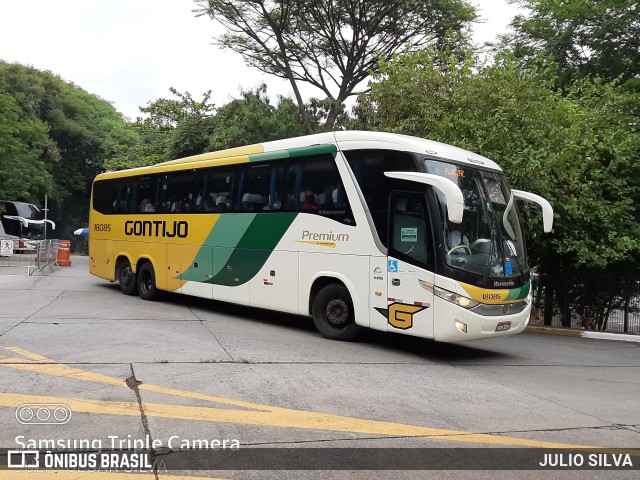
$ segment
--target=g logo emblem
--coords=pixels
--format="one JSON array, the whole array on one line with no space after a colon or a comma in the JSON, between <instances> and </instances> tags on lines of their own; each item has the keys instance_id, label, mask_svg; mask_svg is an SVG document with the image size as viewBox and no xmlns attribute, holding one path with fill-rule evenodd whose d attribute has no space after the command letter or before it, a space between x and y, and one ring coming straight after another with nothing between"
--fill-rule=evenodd
<instances>
[{"instance_id":1,"label":"g logo emblem","mask_svg":"<svg viewBox=\"0 0 640 480\"><path fill-rule=\"evenodd\" d=\"M387 308L389 313L388 322L389 324L396 328L405 330L411 328L413 325L413 315L425 309L427 307L398 303L394 303Z\"/></svg>"}]
</instances>

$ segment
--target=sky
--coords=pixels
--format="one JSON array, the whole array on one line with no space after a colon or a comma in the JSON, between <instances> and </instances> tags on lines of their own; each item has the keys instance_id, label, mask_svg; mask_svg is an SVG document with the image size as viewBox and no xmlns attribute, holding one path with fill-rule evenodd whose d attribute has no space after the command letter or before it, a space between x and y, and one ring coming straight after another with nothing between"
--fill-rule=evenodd
<instances>
[{"instance_id":1,"label":"sky","mask_svg":"<svg viewBox=\"0 0 640 480\"><path fill-rule=\"evenodd\" d=\"M291 96L287 82L246 66L240 56L231 51L223 51L212 44L212 38L223 30L207 17L196 17L193 11L195 4L192 0L0 0L0 60L15 62L51 72L112 103L119 112L133 120L142 115L138 108L158 98L171 98L169 88L173 87L182 92L188 91L198 101L207 90L213 90L212 101L218 107L239 96L242 87L246 90L265 82L271 99L279 95ZM505 32L511 19L518 11L516 6L507 4L505 0L470 0L478 9L483 22L474 27L474 42L479 43L494 40L497 34ZM320 97L322 93L306 87L302 95Z\"/></svg>"}]
</instances>

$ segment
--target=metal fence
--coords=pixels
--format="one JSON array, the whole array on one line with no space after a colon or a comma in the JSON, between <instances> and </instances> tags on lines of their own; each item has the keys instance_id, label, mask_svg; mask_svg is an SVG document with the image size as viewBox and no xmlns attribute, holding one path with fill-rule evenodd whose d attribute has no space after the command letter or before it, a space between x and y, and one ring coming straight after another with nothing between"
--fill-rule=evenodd
<instances>
[{"instance_id":1,"label":"metal fence","mask_svg":"<svg viewBox=\"0 0 640 480\"><path fill-rule=\"evenodd\" d=\"M635 298L633 307L635 311L627 312L626 330L625 327L625 311L620 309L610 310L606 324L602 328L598 328L597 324L585 318L573 309L570 312L569 323L564 318L564 314L555 308L551 318L551 322L546 325L586 330L596 330L617 333L633 333L640 334L640 314L638 310L640 307L640 299ZM545 325L544 318L544 305L537 307L532 310L531 325Z\"/></svg>"},{"instance_id":2,"label":"metal fence","mask_svg":"<svg viewBox=\"0 0 640 480\"><path fill-rule=\"evenodd\" d=\"M35 241L29 241L27 245L21 245L18 241L6 238L0 239L1 250L0 251L0 268L7 267L20 267L25 268L27 275L38 274L46 275L59 267L57 263L59 244L59 239L51 239Z\"/></svg>"},{"instance_id":3,"label":"metal fence","mask_svg":"<svg viewBox=\"0 0 640 480\"><path fill-rule=\"evenodd\" d=\"M534 289L533 308L530 324L619 333L633 333L640 334L640 280L637 273L624 273L608 271L583 271L562 271L552 274L541 275Z\"/></svg>"}]
</instances>

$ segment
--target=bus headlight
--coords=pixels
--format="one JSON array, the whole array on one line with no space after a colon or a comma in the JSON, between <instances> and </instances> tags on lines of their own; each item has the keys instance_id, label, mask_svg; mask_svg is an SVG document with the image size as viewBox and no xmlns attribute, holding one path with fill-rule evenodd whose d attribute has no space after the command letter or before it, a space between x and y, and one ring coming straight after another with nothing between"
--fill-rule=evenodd
<instances>
[{"instance_id":1,"label":"bus headlight","mask_svg":"<svg viewBox=\"0 0 640 480\"><path fill-rule=\"evenodd\" d=\"M434 285L433 289L435 295L445 300L455 304L463 308L468 309L474 308L481 303L472 299L449 291L435 286Z\"/></svg>"}]
</instances>

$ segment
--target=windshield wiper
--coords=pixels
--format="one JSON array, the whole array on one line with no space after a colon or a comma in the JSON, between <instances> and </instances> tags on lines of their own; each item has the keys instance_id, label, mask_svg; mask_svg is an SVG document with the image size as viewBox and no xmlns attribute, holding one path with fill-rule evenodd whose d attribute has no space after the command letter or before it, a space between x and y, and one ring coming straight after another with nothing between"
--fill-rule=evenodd
<instances>
[{"instance_id":1,"label":"windshield wiper","mask_svg":"<svg viewBox=\"0 0 640 480\"><path fill-rule=\"evenodd\" d=\"M487 260L487 265L483 279L483 284L486 285L492 264L492 260L494 253L496 237L496 230L495 225L492 225L491 232L491 238L490 240L491 244L488 261Z\"/></svg>"}]
</instances>

